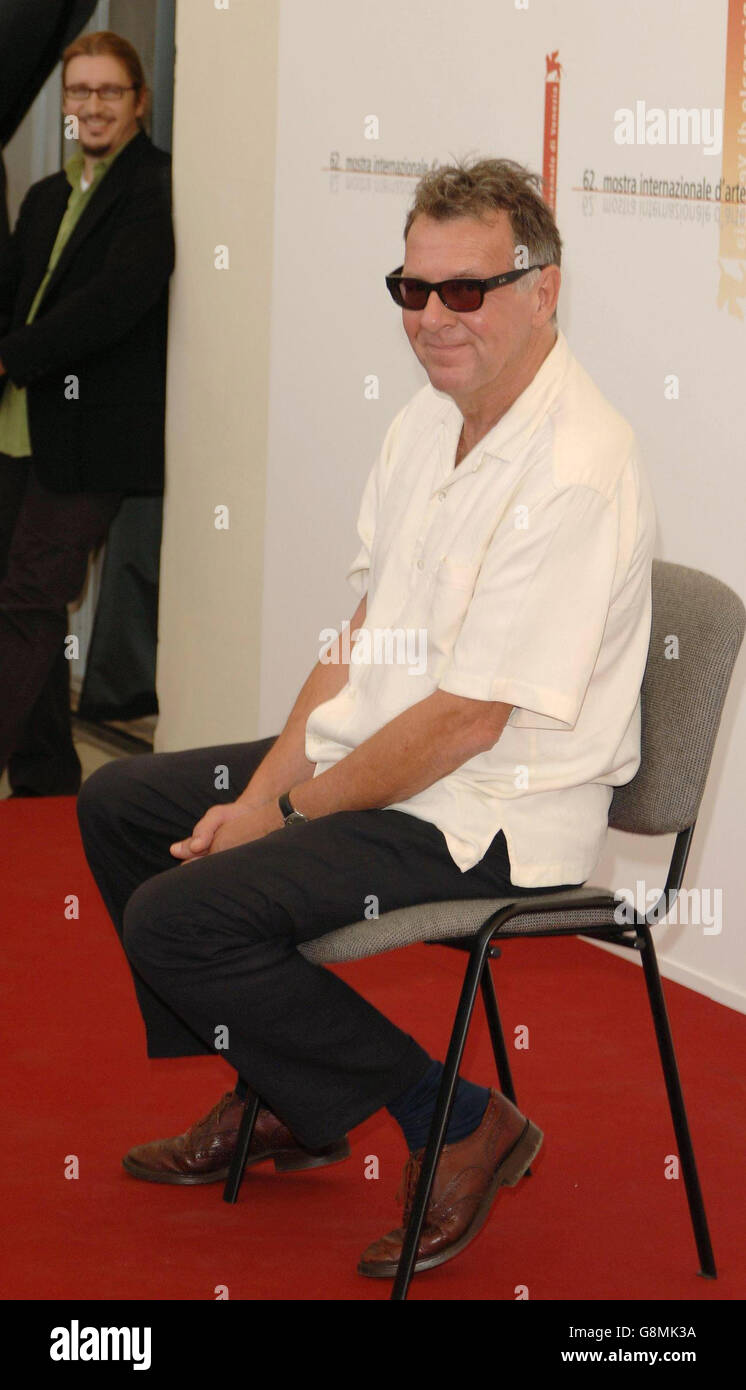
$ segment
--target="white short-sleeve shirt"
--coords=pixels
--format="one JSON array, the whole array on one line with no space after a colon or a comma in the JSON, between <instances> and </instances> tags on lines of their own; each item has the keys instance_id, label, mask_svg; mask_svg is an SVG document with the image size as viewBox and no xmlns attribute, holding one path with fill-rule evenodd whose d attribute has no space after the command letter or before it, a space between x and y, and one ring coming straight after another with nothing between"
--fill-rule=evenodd
<instances>
[{"instance_id":1,"label":"white short-sleeve shirt","mask_svg":"<svg viewBox=\"0 0 746 1390\"><path fill-rule=\"evenodd\" d=\"M651 491L631 427L600 393L559 331L555 344L531 382L491 431L454 467L463 418L453 399L428 384L395 416L364 489L357 527L362 545L346 576L358 595L368 594L365 624L352 648L348 682L336 696L313 710L306 725L306 754L319 776L407 708L439 689L461 696L513 705L512 714L495 745L408 799L389 806L436 824L462 872L479 862L500 828L506 836L513 883L533 888L588 880L604 843L612 788L633 778L640 761L640 689L649 645L655 514Z\"/></svg>"}]
</instances>

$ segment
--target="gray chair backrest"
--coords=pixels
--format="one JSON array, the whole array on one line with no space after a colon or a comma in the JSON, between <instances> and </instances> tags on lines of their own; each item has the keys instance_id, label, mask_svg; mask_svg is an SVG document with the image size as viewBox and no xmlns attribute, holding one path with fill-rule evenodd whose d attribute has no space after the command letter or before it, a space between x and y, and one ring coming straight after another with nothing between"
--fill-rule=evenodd
<instances>
[{"instance_id":1,"label":"gray chair backrest","mask_svg":"<svg viewBox=\"0 0 746 1390\"><path fill-rule=\"evenodd\" d=\"M652 619L650 643L641 694L642 728L640 769L630 783L614 789L608 824L614 828L640 834L676 833L691 826L697 817L731 674L746 628L746 609L740 598L726 585L701 571L654 559L652 571Z\"/></svg>"}]
</instances>

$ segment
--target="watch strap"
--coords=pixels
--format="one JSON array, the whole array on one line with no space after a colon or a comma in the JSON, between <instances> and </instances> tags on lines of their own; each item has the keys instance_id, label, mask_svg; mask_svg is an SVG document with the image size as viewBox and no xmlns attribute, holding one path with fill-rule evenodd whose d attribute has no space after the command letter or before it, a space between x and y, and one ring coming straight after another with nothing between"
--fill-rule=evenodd
<instances>
[{"instance_id":1,"label":"watch strap","mask_svg":"<svg viewBox=\"0 0 746 1390\"><path fill-rule=\"evenodd\" d=\"M289 793L282 793L277 800L282 814L287 825L288 820L305 821L308 819L303 814L295 809L291 803Z\"/></svg>"}]
</instances>

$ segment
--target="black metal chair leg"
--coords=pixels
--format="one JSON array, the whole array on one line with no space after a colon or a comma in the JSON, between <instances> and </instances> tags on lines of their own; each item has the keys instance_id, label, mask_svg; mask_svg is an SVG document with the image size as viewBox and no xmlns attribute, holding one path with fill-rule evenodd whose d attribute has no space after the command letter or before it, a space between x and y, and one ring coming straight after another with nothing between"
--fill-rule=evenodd
<instances>
[{"instance_id":1,"label":"black metal chair leg","mask_svg":"<svg viewBox=\"0 0 746 1390\"><path fill-rule=\"evenodd\" d=\"M716 1278L717 1274L686 1112L672 1036L661 983L656 954L649 925L644 923L637 925L642 940L640 951L673 1123L683 1172L688 1203L701 1268L699 1272L703 1277Z\"/></svg>"},{"instance_id":2,"label":"black metal chair leg","mask_svg":"<svg viewBox=\"0 0 746 1390\"><path fill-rule=\"evenodd\" d=\"M513 1104L517 1104L515 1090L496 997L489 958L488 957L481 979L482 994L500 1085L501 1091ZM524 1177L533 1176L530 1166L524 1173Z\"/></svg>"},{"instance_id":3,"label":"black metal chair leg","mask_svg":"<svg viewBox=\"0 0 746 1390\"><path fill-rule=\"evenodd\" d=\"M469 958L445 1063L433 1120L423 1156L421 1170L391 1295L391 1301L405 1301L412 1277L421 1234L439 1159L443 1146L454 1099L458 1074L481 976L485 965L492 927L492 923L478 935Z\"/></svg>"},{"instance_id":4,"label":"black metal chair leg","mask_svg":"<svg viewBox=\"0 0 746 1390\"><path fill-rule=\"evenodd\" d=\"M244 1108L239 1128L236 1146L223 1192L223 1200L232 1204L236 1203L248 1156L255 1125L260 1105L260 1096L249 1093L244 1103Z\"/></svg>"},{"instance_id":5,"label":"black metal chair leg","mask_svg":"<svg viewBox=\"0 0 746 1390\"><path fill-rule=\"evenodd\" d=\"M515 1105L516 1098L508 1054L505 1043L489 961L488 959L481 978L481 988L486 1016L502 1093Z\"/></svg>"}]
</instances>

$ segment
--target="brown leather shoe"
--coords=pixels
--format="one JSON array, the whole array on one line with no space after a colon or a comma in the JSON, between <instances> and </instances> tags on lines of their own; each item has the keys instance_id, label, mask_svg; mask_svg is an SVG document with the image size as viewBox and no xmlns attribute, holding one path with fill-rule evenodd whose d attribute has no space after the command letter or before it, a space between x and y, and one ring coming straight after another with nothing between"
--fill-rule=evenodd
<instances>
[{"instance_id":1,"label":"brown leather shoe","mask_svg":"<svg viewBox=\"0 0 746 1390\"><path fill-rule=\"evenodd\" d=\"M159 1183L191 1185L225 1181L236 1145L244 1102L234 1091L228 1091L206 1116L188 1129L183 1135L133 1147L122 1160L125 1168L133 1177ZM346 1137L318 1151L304 1149L280 1119L264 1106L260 1105L246 1167L273 1158L276 1171L286 1172L323 1166L341 1161L349 1156L349 1144Z\"/></svg>"},{"instance_id":2,"label":"brown leather shoe","mask_svg":"<svg viewBox=\"0 0 746 1390\"><path fill-rule=\"evenodd\" d=\"M516 1186L542 1145L543 1133L521 1114L508 1099L492 1088L488 1105L479 1127L462 1141L443 1146L418 1247L415 1273L432 1268L453 1258L463 1250L477 1234L485 1222L498 1189L502 1185ZM403 1225L371 1244L361 1257L357 1272L372 1277L392 1277L396 1274L421 1168L424 1148L411 1154L404 1168L397 1201L404 1201Z\"/></svg>"}]
</instances>

